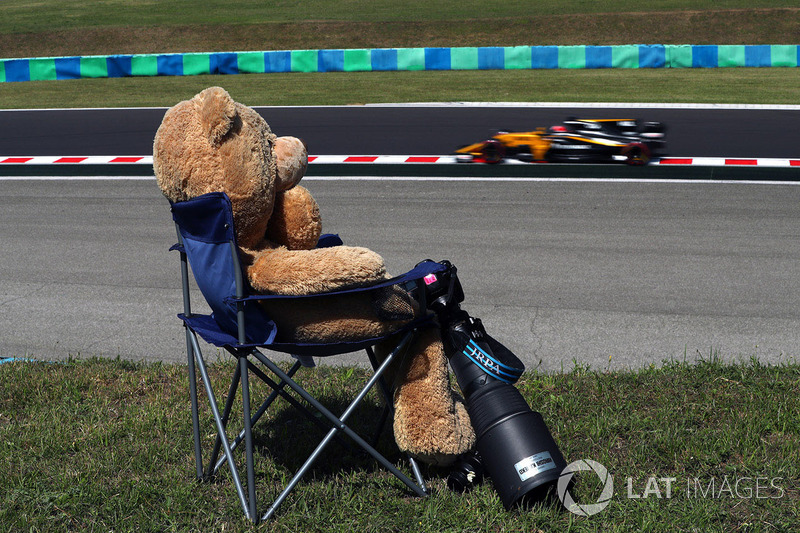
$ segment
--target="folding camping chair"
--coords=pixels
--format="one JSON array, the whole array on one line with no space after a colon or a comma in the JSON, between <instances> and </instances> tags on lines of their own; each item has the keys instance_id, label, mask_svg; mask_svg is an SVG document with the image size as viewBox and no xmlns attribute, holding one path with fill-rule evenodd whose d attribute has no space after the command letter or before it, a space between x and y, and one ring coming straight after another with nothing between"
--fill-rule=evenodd
<instances>
[{"instance_id":1,"label":"folding camping chair","mask_svg":"<svg viewBox=\"0 0 800 533\"><path fill-rule=\"evenodd\" d=\"M383 417L379 425L380 431L391 407L391 395L381 376L387 367L402 354L419 328L431 326L427 317L422 317L405 326L400 333L401 342L379 365L371 348L385 338L375 338L357 342L341 342L333 344L289 344L276 341L277 326L258 303L259 299L274 298L290 299L295 297L249 294L239 256L230 199L223 193L210 193L191 200L170 204L178 232L178 243L171 249L179 251L184 305L184 312L178 315L185 324L197 479L202 480L211 477L227 462L243 510L248 519L258 523L254 468L253 427L279 395L319 424L319 417L310 412L305 403L328 421L327 433L261 518L265 520L270 518L330 442L341 433L349 437L418 496L426 496L427 490L418 465L409 457L410 465L416 481L411 480L345 422L376 383L386 402ZM343 413L337 417L292 378L300 368L313 366L313 357L327 357L366 350L373 373ZM220 411L197 336L212 345L224 349L237 359L224 407ZM217 438L205 471L201 449L196 369L200 374L213 415ZM424 261L406 274L363 290L373 290L397 284L410 288L427 275L444 270L439 263ZM273 391L254 413L251 409L249 378L251 374L266 382ZM190 298L189 264L196 283L212 311L211 315L192 313ZM228 424L238 388L241 388L243 429L232 440L227 436ZM286 373L261 350L294 355L296 361ZM243 444L246 465L246 495L233 452ZM325 235L320 240L320 247L342 244L337 235ZM287 391L287 387L303 400L305 404ZM338 291L325 294L345 294L353 291ZM278 381L272 379L264 370L268 370Z\"/></svg>"}]
</instances>

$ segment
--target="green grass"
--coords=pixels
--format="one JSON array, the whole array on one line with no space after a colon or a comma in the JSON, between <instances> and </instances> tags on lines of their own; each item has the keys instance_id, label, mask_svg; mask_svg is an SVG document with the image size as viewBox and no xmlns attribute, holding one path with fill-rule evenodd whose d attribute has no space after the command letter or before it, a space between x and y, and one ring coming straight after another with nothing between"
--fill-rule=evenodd
<instances>
[{"instance_id":1,"label":"green grass","mask_svg":"<svg viewBox=\"0 0 800 533\"><path fill-rule=\"evenodd\" d=\"M339 48L443 46L459 46L667 44L796 44L800 28L800 10L795 2L767 0L714 2L664 1L646 3L619 0L613 3L580 1L508 2L459 1L405 2L400 9L396 2L319 0L303 2L211 1L197 9L197 2L105 1L68 2L50 0L34 4L21 0L5 0L0 3L0 56L5 57L36 57L72 55Z\"/></svg>"},{"instance_id":2,"label":"green grass","mask_svg":"<svg viewBox=\"0 0 800 533\"><path fill-rule=\"evenodd\" d=\"M309 0L305 2L266 2L246 0L204 2L201 10L193 1L159 2L136 0L55 1L4 0L0 5L0 56L9 57L292 49L430 46L601 45L644 43L673 44L796 44L800 29L800 9L792 0L712 1L665 0L647 3L619 0L613 3L566 0L491 2L472 0L398 3L385 0ZM217 77L156 78L10 83L0 85L0 108L143 106L170 106L211 85L223 85L242 102L251 105L355 104L381 102L464 101L678 102L792 104L798 103L798 68L779 69L725 69L668 71L664 70L462 72L257 75Z\"/></svg>"},{"instance_id":3,"label":"green grass","mask_svg":"<svg viewBox=\"0 0 800 533\"><path fill-rule=\"evenodd\" d=\"M14 83L0 85L0 108L51 108L171 106L212 85L224 86L235 99L248 105L337 105L394 102L437 102L460 101L505 102L609 102L799 104L800 100L800 68L744 69L692 69L492 71L256 74L232 76L205 76L99 79Z\"/></svg>"},{"instance_id":4,"label":"green grass","mask_svg":"<svg viewBox=\"0 0 800 533\"><path fill-rule=\"evenodd\" d=\"M592 459L605 465L614 477L614 495L610 505L599 514L583 519L558 506L506 512L488 481L465 495L453 494L445 488L446 471L426 469L434 494L423 500L412 496L395 480L375 467L372 461L334 444L280 510L276 521L260 526L262 531L658 531L793 531L800 517L800 365L765 366L758 363L724 364L712 356L695 364L673 362L636 371L595 372L581 367L558 374L526 373L518 385L531 406L542 413L567 460ZM66 364L8 363L0 366L0 522L10 531L225 531L250 529L241 512L227 470L212 483L195 483L185 367L103 360L71 361ZM263 507L309 452L320 432L282 405L256 433L257 484ZM352 368L317 368L306 383L314 394L340 410L362 370ZM600 489L589 473L579 475L573 494L578 502L595 502ZM210 367L221 396L232 362L219 361ZM353 421L373 420L380 406L371 395ZM378 447L402 465L391 439L387 435ZM209 411L202 409L205 445L212 443ZM642 497L649 483L660 483L660 499L651 487L647 498ZM665 482L649 479L674 478L668 499ZM253 383L256 394L265 389Z\"/></svg>"},{"instance_id":5,"label":"green grass","mask_svg":"<svg viewBox=\"0 0 800 533\"><path fill-rule=\"evenodd\" d=\"M768 8L797 8L796 2L788 0L657 0L644 4L637 0L615 0L613 4L575 0L541 0L534 2L515 0L488 3L481 0L439 0L435 2L409 1L399 6L395 0L319 0L263 2L259 0L207 0L201 3L194 0L174 0L170 2L155 2L147 0L88 0L80 2L61 0L34 2L27 0L4 0L0 8L0 33L16 33L42 31L67 27L88 27L145 25L227 24L286 22L313 20L339 21L344 20L365 22L486 19L499 18L527 18L546 15L691 11Z\"/></svg>"}]
</instances>

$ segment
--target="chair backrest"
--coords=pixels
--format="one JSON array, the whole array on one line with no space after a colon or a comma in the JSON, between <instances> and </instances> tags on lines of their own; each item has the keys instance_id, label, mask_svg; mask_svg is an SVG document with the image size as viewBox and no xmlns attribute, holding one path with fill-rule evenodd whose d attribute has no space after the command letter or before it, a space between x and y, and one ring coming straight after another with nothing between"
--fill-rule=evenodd
<instances>
[{"instance_id":1,"label":"chair backrest","mask_svg":"<svg viewBox=\"0 0 800 533\"><path fill-rule=\"evenodd\" d=\"M223 331L238 337L237 305L228 299L247 296L248 288L246 274L242 269L236 237L231 202L227 195L221 192L212 192L186 201L171 203L172 214L197 285L212 310L212 316ZM251 343L268 344L273 342L277 329L275 324L256 302L247 302L244 316L246 340Z\"/></svg>"}]
</instances>

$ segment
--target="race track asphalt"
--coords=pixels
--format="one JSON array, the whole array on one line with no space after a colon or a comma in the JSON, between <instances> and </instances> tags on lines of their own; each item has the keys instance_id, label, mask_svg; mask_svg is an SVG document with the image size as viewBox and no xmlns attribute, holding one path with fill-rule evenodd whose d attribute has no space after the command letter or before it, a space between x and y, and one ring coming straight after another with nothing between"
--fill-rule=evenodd
<instances>
[{"instance_id":1,"label":"race track asphalt","mask_svg":"<svg viewBox=\"0 0 800 533\"><path fill-rule=\"evenodd\" d=\"M555 182L499 180L456 181L334 180L310 177L305 182L322 206L326 229L340 233L348 243L367 246L381 253L396 273L425 258L448 259L456 263L468 297L463 307L483 320L492 335L508 345L531 368L555 371L585 364L598 368L640 367L667 359L690 360L715 354L728 359L755 357L775 363L796 357L800 343L800 278L795 274L800 252L798 240L800 187L791 183ZM33 357L55 361L73 355L184 362L184 337L175 315L181 309L176 256L166 251L175 239L167 205L152 179L40 180L0 178L0 357ZM671 156L798 157L798 109L725 109L597 108L460 106L440 107L355 106L323 108L259 108L277 133L302 136L315 154L442 155L497 128L524 129L551 124L571 114L601 118L625 115L667 123ZM164 109L0 111L0 155L147 155Z\"/></svg>"},{"instance_id":2,"label":"race track asphalt","mask_svg":"<svg viewBox=\"0 0 800 533\"><path fill-rule=\"evenodd\" d=\"M283 107L257 108L278 135L292 135L304 138L313 155L445 155L462 145L483 140L492 130L503 129L525 131L557 123L571 115L587 118L637 118L660 121L667 125L668 151L670 156L768 158L797 157L800 144L800 109L745 109L714 107L690 108L664 108L621 106L617 108L528 106L524 107L456 106L399 106ZM92 110L27 110L0 111L0 156L77 155L148 155L152 153L152 139L166 109L98 109Z\"/></svg>"},{"instance_id":3,"label":"race track asphalt","mask_svg":"<svg viewBox=\"0 0 800 533\"><path fill-rule=\"evenodd\" d=\"M509 346L530 369L557 371L579 365L617 369L716 355L728 360L755 357L774 364L797 357L800 344L799 208L800 188L795 184L559 182L483 180L467 181L331 180L316 178L305 182L320 203L326 229L340 233L346 242L379 250L393 272L400 272L424 258L448 259L457 265L467 295L463 308L483 320L491 334ZM181 306L176 255L167 251L175 239L167 204L152 179L96 180L19 180L0 180L0 357L33 357L47 360L95 356L184 362L185 341L176 315Z\"/></svg>"}]
</instances>

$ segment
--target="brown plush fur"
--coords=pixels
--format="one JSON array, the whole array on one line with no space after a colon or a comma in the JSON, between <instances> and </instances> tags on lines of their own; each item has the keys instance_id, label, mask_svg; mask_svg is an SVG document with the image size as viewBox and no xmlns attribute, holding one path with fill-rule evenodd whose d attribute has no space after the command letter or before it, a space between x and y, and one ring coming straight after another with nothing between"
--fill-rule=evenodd
<instances>
[{"instance_id":1,"label":"brown plush fur","mask_svg":"<svg viewBox=\"0 0 800 533\"><path fill-rule=\"evenodd\" d=\"M297 185L307 168L306 144L293 137L276 137L262 117L249 107L235 102L225 90L214 86L168 110L154 140L154 171L163 194L175 203L213 191L223 191L231 198L237 234L249 283L256 292L292 295L309 295L370 284L388 277L382 257L367 248L344 246L315 249L322 228L318 206L307 190ZM430 329L417 336L409 350L406 365L396 368L394 432L399 447L424 461L446 465L474 445L474 435L463 403L450 388L447 363L437 329ZM275 301L264 304L284 340L319 342L363 339L390 334L423 311L400 289L385 289L344 296L322 296L294 301L291 305Z\"/></svg>"}]
</instances>

